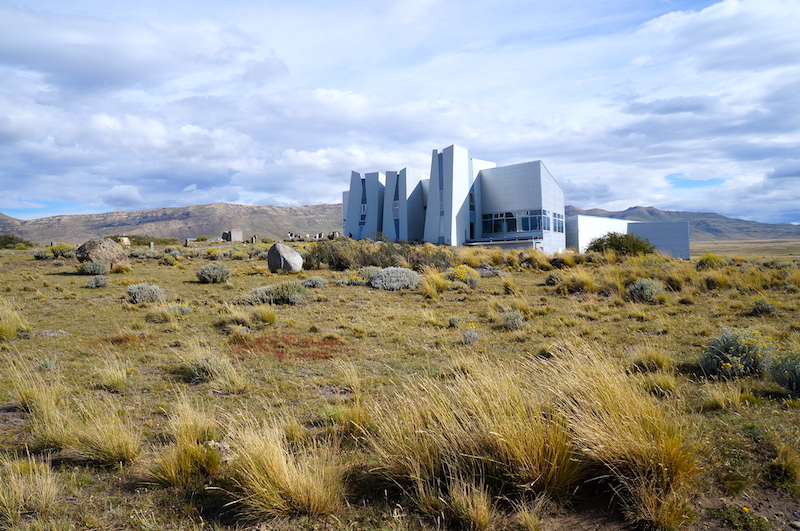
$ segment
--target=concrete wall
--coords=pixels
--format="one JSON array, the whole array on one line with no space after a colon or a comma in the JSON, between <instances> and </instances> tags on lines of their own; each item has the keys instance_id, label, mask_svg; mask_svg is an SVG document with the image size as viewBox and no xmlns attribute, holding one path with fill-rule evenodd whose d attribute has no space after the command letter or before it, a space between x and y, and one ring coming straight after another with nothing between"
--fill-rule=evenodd
<instances>
[{"instance_id":1,"label":"concrete wall","mask_svg":"<svg viewBox=\"0 0 800 531\"><path fill-rule=\"evenodd\" d=\"M360 174L352 171L350 188L348 196L346 222L344 229L345 235L351 236L355 239L368 238L376 238L376 233L381 232L383 224L383 214L384 192L386 179L384 174L379 172L368 173L362 178Z\"/></svg>"},{"instance_id":2,"label":"concrete wall","mask_svg":"<svg viewBox=\"0 0 800 531\"><path fill-rule=\"evenodd\" d=\"M390 171L386 173L386 184L384 195L382 230L384 236L391 241L400 240L413 241L422 239L423 235L424 205L420 175L405 169L398 172Z\"/></svg>"}]
</instances>

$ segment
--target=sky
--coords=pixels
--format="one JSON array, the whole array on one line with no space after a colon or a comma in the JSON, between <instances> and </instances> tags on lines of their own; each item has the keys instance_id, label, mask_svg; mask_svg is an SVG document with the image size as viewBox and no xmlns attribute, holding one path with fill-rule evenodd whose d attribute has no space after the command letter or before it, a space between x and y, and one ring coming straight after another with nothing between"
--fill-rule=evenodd
<instances>
[{"instance_id":1,"label":"sky","mask_svg":"<svg viewBox=\"0 0 800 531\"><path fill-rule=\"evenodd\" d=\"M764 222L800 222L800 0L547 0L295 0L139 0L127 3L104 0L0 0L0 213L20 219L225 202L241 204L300 205L340 202L352 171L429 170L431 151L455 144L468 148L471 156L503 165L541 159L563 188L567 205L620 211L636 205L669 210L709 212Z\"/></svg>"}]
</instances>

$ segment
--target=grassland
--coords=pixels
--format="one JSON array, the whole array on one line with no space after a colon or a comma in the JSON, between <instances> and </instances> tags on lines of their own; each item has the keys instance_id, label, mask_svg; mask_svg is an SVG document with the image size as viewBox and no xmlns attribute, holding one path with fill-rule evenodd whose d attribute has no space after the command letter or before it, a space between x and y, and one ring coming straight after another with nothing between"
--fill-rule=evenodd
<instances>
[{"instance_id":1,"label":"grassland","mask_svg":"<svg viewBox=\"0 0 800 531\"><path fill-rule=\"evenodd\" d=\"M729 328L755 331L781 357L800 351L800 268L792 245L732 254L710 267L652 256L635 258L464 250L449 254L424 246L425 257L392 258L423 273L418 288L386 291L358 284L357 261L388 257L376 245L348 250L355 269L340 272L324 266L295 275L274 274L246 246L221 252L184 248L175 261L139 249L130 271L108 274L109 286L88 289L74 259L36 260L29 251L5 251L0 259L0 527L12 529L332 529L595 529L781 529L800 517L800 401L763 372L729 380L710 377L698 363L707 345ZM294 304L252 305L252 289L318 277ZM665 287L648 302L633 302L627 290L636 279L652 279ZM165 292L163 300L131 304L127 289L138 284L155 284ZM212 262L224 264L232 274L225 283L199 283L196 271ZM470 267L487 263L504 274L479 277ZM758 300L771 311L754 312Z\"/></svg>"}]
</instances>

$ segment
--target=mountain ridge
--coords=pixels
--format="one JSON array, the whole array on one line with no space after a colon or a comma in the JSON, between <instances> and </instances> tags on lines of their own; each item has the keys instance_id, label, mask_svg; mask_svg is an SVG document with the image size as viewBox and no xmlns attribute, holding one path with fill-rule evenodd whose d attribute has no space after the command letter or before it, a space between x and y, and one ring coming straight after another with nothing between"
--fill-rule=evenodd
<instances>
[{"instance_id":1,"label":"mountain ridge","mask_svg":"<svg viewBox=\"0 0 800 531\"><path fill-rule=\"evenodd\" d=\"M122 234L146 235L156 237L195 238L203 234L213 239L221 236L223 231L241 230L245 239L254 236L281 239L289 232L304 234L325 233L341 231L342 204L331 204L295 206L242 205L223 203L177 207L166 207L136 211L117 211L95 214L62 215L22 221L0 213L0 234L13 234L22 238L43 243L56 242L79 244L91 238ZM786 223L771 224L726 217L715 213L660 210L654 207L635 206L622 211L609 211L597 208L583 209L569 205L565 207L565 216L586 215L636 221L689 221L691 241L782 239L800 239L800 226Z\"/></svg>"}]
</instances>

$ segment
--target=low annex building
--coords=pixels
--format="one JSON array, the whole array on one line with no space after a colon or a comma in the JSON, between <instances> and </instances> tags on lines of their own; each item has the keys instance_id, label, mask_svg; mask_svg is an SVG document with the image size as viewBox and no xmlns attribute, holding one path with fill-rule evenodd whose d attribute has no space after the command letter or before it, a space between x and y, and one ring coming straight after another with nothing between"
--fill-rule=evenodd
<instances>
[{"instance_id":1,"label":"low annex building","mask_svg":"<svg viewBox=\"0 0 800 531\"><path fill-rule=\"evenodd\" d=\"M487 245L505 247L534 247L550 254L563 251L568 247L583 253L591 240L611 232L639 235L648 239L659 252L678 258L689 258L689 237L688 222L639 222L581 215L565 219L565 202L563 190L540 160L504 166L470 157L467 149L455 144L441 150L432 150L430 175L419 175L406 168L396 171L361 173L352 171L349 190L343 192L343 233L353 239L376 238L381 235L389 240L421 241L449 245Z\"/></svg>"}]
</instances>

